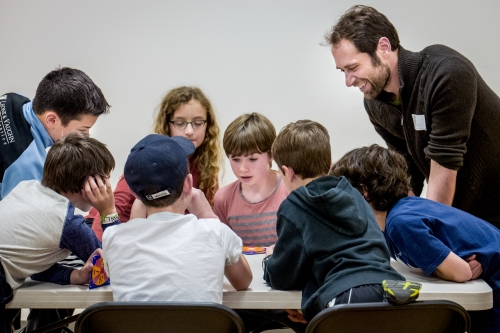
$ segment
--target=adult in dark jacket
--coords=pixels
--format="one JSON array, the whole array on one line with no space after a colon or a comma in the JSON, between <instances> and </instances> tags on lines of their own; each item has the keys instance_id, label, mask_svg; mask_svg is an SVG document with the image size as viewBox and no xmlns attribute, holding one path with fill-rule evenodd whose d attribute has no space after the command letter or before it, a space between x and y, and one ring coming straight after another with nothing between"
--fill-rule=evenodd
<instances>
[{"instance_id":1,"label":"adult in dark jacket","mask_svg":"<svg viewBox=\"0 0 500 333\"><path fill-rule=\"evenodd\" d=\"M383 280L403 280L405 279L390 266L390 258L383 234L377 224L372 210L357 190L353 188L346 179L327 176L331 162L331 156L328 132L321 124L307 120L303 120L287 125L280 133L273 144L272 154L282 173L284 183L291 192L281 205L277 214L277 228L278 238L271 256L265 258L266 262L263 278L274 288L284 290L302 290L302 310L304 319L308 321L325 308L344 303L369 302L381 302L384 298L381 284Z\"/></svg>"},{"instance_id":2,"label":"adult in dark jacket","mask_svg":"<svg viewBox=\"0 0 500 333\"><path fill-rule=\"evenodd\" d=\"M342 16L326 38L330 44L337 68L345 73L346 85L358 87L363 93L365 108L376 130L390 148L400 152L407 160L412 178L412 190L417 195L421 194L424 179L428 180L427 198L461 209L500 227L500 150L500 97L488 87L469 60L451 48L441 45L430 46L419 52L411 52L400 46L397 31L385 16L373 8L365 6L354 6Z\"/></svg>"}]
</instances>

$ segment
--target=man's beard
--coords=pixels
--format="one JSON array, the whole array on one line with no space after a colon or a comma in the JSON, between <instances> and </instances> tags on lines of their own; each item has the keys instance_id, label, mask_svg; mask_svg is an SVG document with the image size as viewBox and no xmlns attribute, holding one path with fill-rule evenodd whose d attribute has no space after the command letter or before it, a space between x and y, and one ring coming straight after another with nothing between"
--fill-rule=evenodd
<instances>
[{"instance_id":1,"label":"man's beard","mask_svg":"<svg viewBox=\"0 0 500 333\"><path fill-rule=\"evenodd\" d=\"M367 99L373 99L377 97L387 85L389 82L391 77L391 73L389 68L387 64L380 63L378 66L374 67L374 71L372 76L368 80L371 86L370 91L365 93L364 96Z\"/></svg>"}]
</instances>

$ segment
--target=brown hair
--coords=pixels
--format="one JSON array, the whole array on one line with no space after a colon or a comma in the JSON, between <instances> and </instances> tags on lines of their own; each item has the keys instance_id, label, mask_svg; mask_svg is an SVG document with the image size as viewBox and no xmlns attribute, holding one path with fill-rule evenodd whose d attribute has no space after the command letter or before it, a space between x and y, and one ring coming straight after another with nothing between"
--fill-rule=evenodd
<instances>
[{"instance_id":1,"label":"brown hair","mask_svg":"<svg viewBox=\"0 0 500 333\"><path fill-rule=\"evenodd\" d=\"M105 145L99 141L79 132L75 132L67 135L56 142L48 152L45 163L43 173L42 184L58 192L76 193L80 192L87 177L92 176L99 175L107 178L115 166L115 161L112 155Z\"/></svg>"},{"instance_id":2,"label":"brown hair","mask_svg":"<svg viewBox=\"0 0 500 333\"><path fill-rule=\"evenodd\" d=\"M338 177L345 176L353 186L362 192L362 184L366 187L368 195L365 199L372 204L375 209L381 211L387 211L400 199L407 196L411 188L410 181L410 177L407 172L407 164L405 158L400 154L395 151L384 148L375 144L368 147L357 148L349 152L333 165L330 174Z\"/></svg>"},{"instance_id":3,"label":"brown hair","mask_svg":"<svg viewBox=\"0 0 500 333\"><path fill-rule=\"evenodd\" d=\"M263 115L258 113L253 113L249 114L244 114L235 119L227 128L225 131L223 141L223 147L226 154L236 156L249 155L255 153L268 153L271 157L271 148L276 136L276 132L275 128L269 119Z\"/></svg>"},{"instance_id":4,"label":"brown hair","mask_svg":"<svg viewBox=\"0 0 500 333\"><path fill-rule=\"evenodd\" d=\"M278 135L272 147L272 155L281 171L283 165L292 168L295 174L304 179L323 176L329 173L331 161L331 156L330 139L327 129L322 125L316 122L309 120L301 120L289 124L282 129Z\"/></svg>"},{"instance_id":5,"label":"brown hair","mask_svg":"<svg viewBox=\"0 0 500 333\"><path fill-rule=\"evenodd\" d=\"M189 102L193 99L197 101L203 106L207 113L207 127L203 143L197 148L194 154L194 159L191 159L197 166L200 173L200 177L198 187L205 195L210 203L213 204L213 198L217 189L219 169L222 162L222 158L219 135L220 131L216 121L215 113L210 102L200 89L196 87L192 87L182 86L171 90L165 95L159 106L153 132L170 136L169 126L169 122L174 113L181 105Z\"/></svg>"},{"instance_id":6,"label":"brown hair","mask_svg":"<svg viewBox=\"0 0 500 333\"><path fill-rule=\"evenodd\" d=\"M100 88L83 72L77 69L64 67L56 69L47 74L38 85L33 103L33 109L36 114L40 115L49 110L53 110L59 117L63 126L66 126L71 120L80 120L83 115L88 114L95 116L99 116L108 113L110 107L105 98Z\"/></svg>"},{"instance_id":7,"label":"brown hair","mask_svg":"<svg viewBox=\"0 0 500 333\"><path fill-rule=\"evenodd\" d=\"M385 15L377 11L375 8L362 5L356 5L348 9L346 13L340 17L340 18L330 31L325 36L326 43L335 47L344 39L352 42L359 52L370 54L372 61L375 65L379 63L379 59L376 54L376 52L380 38L385 37L389 40L393 51L397 50L400 45L399 37L395 28Z\"/></svg>"}]
</instances>

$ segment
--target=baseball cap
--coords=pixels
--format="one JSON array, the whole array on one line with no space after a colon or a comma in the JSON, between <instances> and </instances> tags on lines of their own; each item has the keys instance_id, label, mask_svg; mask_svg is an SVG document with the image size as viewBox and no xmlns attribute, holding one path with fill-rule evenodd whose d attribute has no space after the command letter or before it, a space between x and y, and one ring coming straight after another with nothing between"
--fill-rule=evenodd
<instances>
[{"instance_id":1,"label":"baseball cap","mask_svg":"<svg viewBox=\"0 0 500 333\"><path fill-rule=\"evenodd\" d=\"M188 156L195 152L195 147L191 141L184 137L178 136L170 137L159 134L150 134L138 142L131 150L124 167L124 177L130 189L134 192L144 201L152 200L169 195L173 190L177 189L184 180L188 173ZM145 195L143 191L157 188L158 192Z\"/></svg>"}]
</instances>

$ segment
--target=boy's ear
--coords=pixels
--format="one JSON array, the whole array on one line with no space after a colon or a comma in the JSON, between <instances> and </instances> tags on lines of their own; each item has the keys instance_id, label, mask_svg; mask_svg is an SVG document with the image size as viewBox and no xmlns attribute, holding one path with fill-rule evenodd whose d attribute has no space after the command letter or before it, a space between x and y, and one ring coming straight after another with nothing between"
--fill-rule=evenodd
<instances>
[{"instance_id":1,"label":"boy's ear","mask_svg":"<svg viewBox=\"0 0 500 333\"><path fill-rule=\"evenodd\" d=\"M191 194L193 185L193 179L191 174L188 174L184 180L183 189L183 193L187 195Z\"/></svg>"},{"instance_id":2,"label":"boy's ear","mask_svg":"<svg viewBox=\"0 0 500 333\"><path fill-rule=\"evenodd\" d=\"M364 198L364 199L368 201L369 200L370 200L369 194L366 185L362 184L360 184L358 189Z\"/></svg>"},{"instance_id":3,"label":"boy's ear","mask_svg":"<svg viewBox=\"0 0 500 333\"><path fill-rule=\"evenodd\" d=\"M282 168L282 172L284 177L291 183L295 176L293 169L284 165L280 168Z\"/></svg>"},{"instance_id":4,"label":"boy's ear","mask_svg":"<svg viewBox=\"0 0 500 333\"><path fill-rule=\"evenodd\" d=\"M61 123L60 119L56 112L54 111L52 111L48 110L50 111L46 111L41 115L42 119L42 122L47 129L52 129L56 127L57 125Z\"/></svg>"},{"instance_id":5,"label":"boy's ear","mask_svg":"<svg viewBox=\"0 0 500 333\"><path fill-rule=\"evenodd\" d=\"M42 123L44 127L47 131L50 137L55 141L56 141L63 137L64 133L63 132L61 119L60 118L55 111L48 110L41 115L36 115Z\"/></svg>"}]
</instances>

